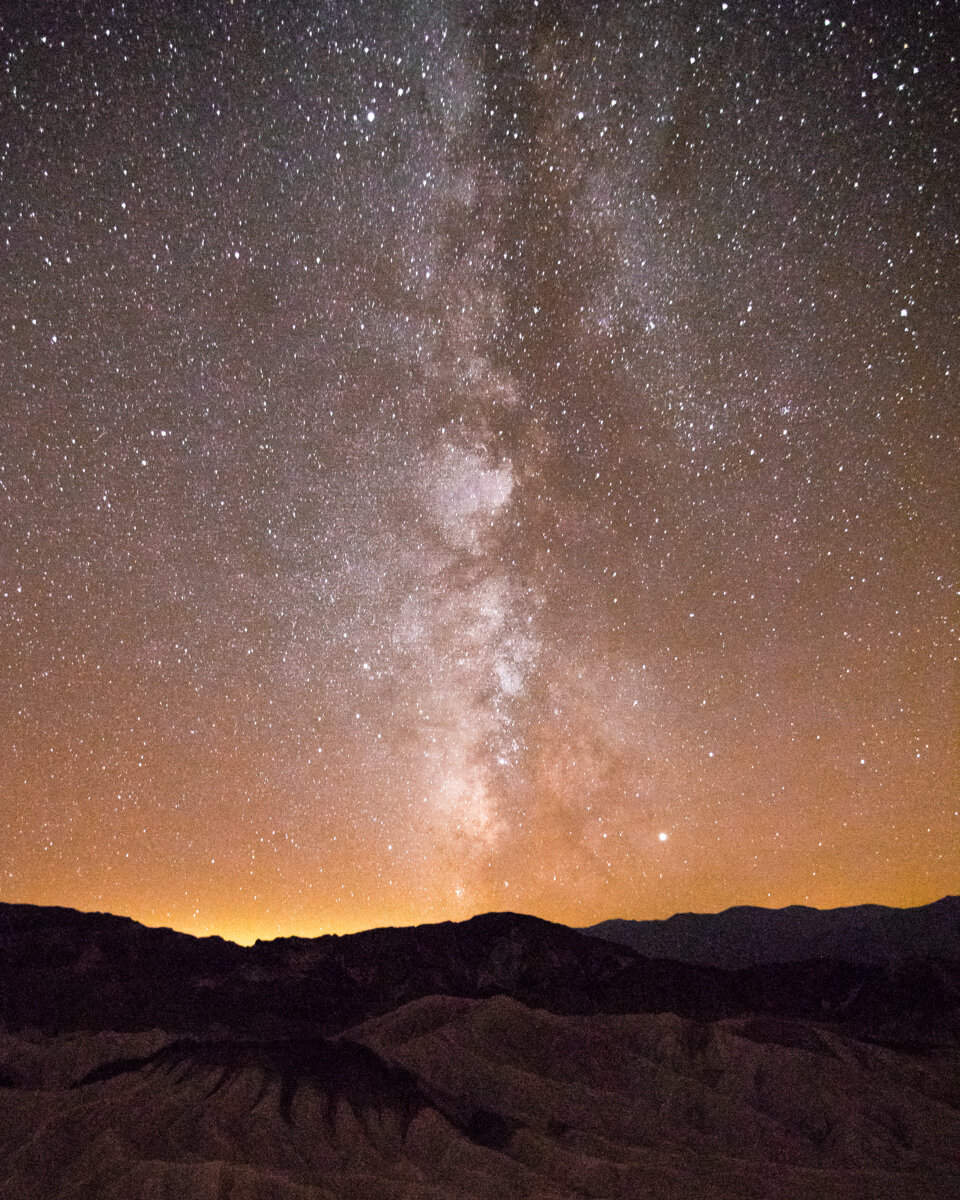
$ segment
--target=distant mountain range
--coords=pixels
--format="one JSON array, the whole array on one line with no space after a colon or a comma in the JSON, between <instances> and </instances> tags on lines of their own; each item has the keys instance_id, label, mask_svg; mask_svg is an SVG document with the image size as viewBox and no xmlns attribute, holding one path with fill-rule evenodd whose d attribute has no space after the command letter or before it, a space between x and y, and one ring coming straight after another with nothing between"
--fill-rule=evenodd
<instances>
[{"instance_id":1,"label":"distant mountain range","mask_svg":"<svg viewBox=\"0 0 960 1200\"><path fill-rule=\"evenodd\" d=\"M468 921L312 939L283 938L249 947L142 926L126 918L22 905L0 905L0 1200L136 1200L162 1196L202 1200L470 1200L484 1198L707 1200L905 1200L957 1200L960 1184L960 956L927 952L955 945L940 927L956 920L956 899L899 914L914 923L916 953L889 953L900 935L865 937L856 960L820 956L796 961L793 910L762 915L744 908L701 920L727 930L726 961L762 952L779 958L734 969L642 955L628 946L527 916L491 913ZM856 910L843 910L845 937L854 938ZM768 920L766 940L750 942L752 925ZM779 948L769 929L781 917L786 936ZM881 910L884 929L897 929L896 910Z\"/></svg>"},{"instance_id":2,"label":"distant mountain range","mask_svg":"<svg viewBox=\"0 0 960 1200\"><path fill-rule=\"evenodd\" d=\"M581 931L631 948L644 955L733 970L763 963L778 963L825 958L857 963L892 964L925 957L960 959L960 896L949 896L925 906L903 909L870 904L825 910L802 906L792 906L777 910L746 906L734 907L717 914L680 913L664 920L608 920Z\"/></svg>"},{"instance_id":3,"label":"distant mountain range","mask_svg":"<svg viewBox=\"0 0 960 1200\"><path fill-rule=\"evenodd\" d=\"M221 1028L236 1034L297 1035L305 1030L333 1033L422 997L439 994L476 999L505 994L529 1006L570 1014L667 1012L707 1021L754 1012L834 1020L879 1035L905 1011L911 1014L911 1036L939 1036L954 999L960 901L950 898L919 910L882 910L886 928L896 928L897 917L911 923L914 953L875 955L877 923L864 924L865 938L858 947L854 932L866 909L790 910L733 909L714 917L679 916L663 922L609 922L582 932L530 916L495 912L463 921L314 938L287 937L243 947L216 937L198 938L170 930L145 927L127 918L24 905L0 905L0 1018L12 1025L61 1030L93 1029L142 1030L157 1027L187 1032ZM658 958L621 943L621 937L656 937L657 930L680 931L676 938L661 935ZM699 945L719 963L749 963L734 970L682 959ZM805 943L795 930L813 930L819 918L831 921L832 940L811 932ZM687 928L702 931L699 943L682 935Z\"/></svg>"}]
</instances>

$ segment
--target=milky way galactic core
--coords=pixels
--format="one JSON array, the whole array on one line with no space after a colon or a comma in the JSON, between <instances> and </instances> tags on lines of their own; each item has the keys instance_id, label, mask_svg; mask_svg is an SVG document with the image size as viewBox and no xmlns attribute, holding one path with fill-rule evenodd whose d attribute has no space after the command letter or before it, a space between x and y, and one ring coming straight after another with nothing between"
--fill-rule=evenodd
<instances>
[{"instance_id":1,"label":"milky way galactic core","mask_svg":"<svg viewBox=\"0 0 960 1200\"><path fill-rule=\"evenodd\" d=\"M923 903L957 888L956 532L958 145L956 8L942 3L303 3L6 5L2 20L0 358L1 899L66 904L244 940L519 910L573 923L757 904Z\"/></svg>"}]
</instances>

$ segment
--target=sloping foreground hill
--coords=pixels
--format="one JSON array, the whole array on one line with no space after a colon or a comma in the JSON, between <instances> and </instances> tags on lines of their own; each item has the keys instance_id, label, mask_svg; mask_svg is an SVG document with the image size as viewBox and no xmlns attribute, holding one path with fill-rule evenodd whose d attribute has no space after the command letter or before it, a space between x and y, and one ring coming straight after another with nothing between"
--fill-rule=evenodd
<instances>
[{"instance_id":1,"label":"sloping foreground hill","mask_svg":"<svg viewBox=\"0 0 960 1200\"><path fill-rule=\"evenodd\" d=\"M949 1049L916 1054L869 1045L815 1022L746 1017L705 1023L668 1014L570 1016L536 1010L503 996L480 1000L430 996L331 1038L186 1040L166 1034L7 1036L0 1043L0 1196L12 1200L433 1200L477 1198L719 1200L955 1200L960 1191L960 1055Z\"/></svg>"},{"instance_id":2,"label":"sloping foreground hill","mask_svg":"<svg viewBox=\"0 0 960 1200\"><path fill-rule=\"evenodd\" d=\"M960 896L949 896L928 905L902 909L871 904L823 910L798 905L776 910L745 906L731 908L717 914L681 913L661 921L608 920L581 931L629 947L647 956L736 970L760 963L789 962L819 958L837 959L850 962L892 965L919 958L960 959Z\"/></svg>"}]
</instances>

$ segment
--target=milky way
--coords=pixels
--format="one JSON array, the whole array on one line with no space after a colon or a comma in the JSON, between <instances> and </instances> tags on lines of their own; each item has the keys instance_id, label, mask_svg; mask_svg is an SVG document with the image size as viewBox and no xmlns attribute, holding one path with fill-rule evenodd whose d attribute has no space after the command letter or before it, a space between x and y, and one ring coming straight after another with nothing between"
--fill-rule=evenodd
<instances>
[{"instance_id":1,"label":"milky way","mask_svg":"<svg viewBox=\"0 0 960 1200\"><path fill-rule=\"evenodd\" d=\"M956 12L940 3L362 4L10 5L2 19L0 359L0 719L0 898L101 909L239 939L520 910L574 923L748 904L922 903L957 888L956 532L958 143Z\"/></svg>"}]
</instances>

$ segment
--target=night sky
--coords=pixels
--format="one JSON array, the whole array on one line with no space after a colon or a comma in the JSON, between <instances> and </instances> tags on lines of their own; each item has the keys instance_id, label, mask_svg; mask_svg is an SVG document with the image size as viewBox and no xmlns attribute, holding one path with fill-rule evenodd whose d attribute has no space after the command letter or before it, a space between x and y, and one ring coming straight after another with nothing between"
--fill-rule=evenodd
<instances>
[{"instance_id":1,"label":"night sky","mask_svg":"<svg viewBox=\"0 0 960 1200\"><path fill-rule=\"evenodd\" d=\"M241 940L445 919L505 908L577 924L748 904L920 904L959 888L956 630L960 105L957 8L951 3L482 3L8 3L0 34L0 900L69 905Z\"/></svg>"}]
</instances>

